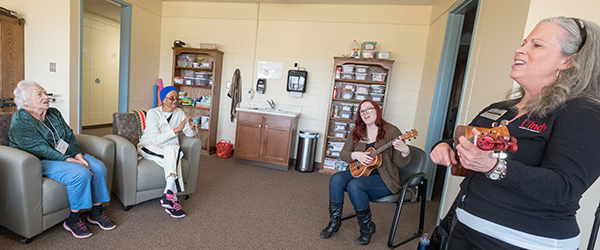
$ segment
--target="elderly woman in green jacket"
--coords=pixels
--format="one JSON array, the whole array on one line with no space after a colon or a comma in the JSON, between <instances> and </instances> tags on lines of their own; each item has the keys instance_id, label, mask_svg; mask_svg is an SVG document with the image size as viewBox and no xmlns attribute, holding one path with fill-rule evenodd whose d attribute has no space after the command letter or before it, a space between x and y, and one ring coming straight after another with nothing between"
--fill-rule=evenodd
<instances>
[{"instance_id":1,"label":"elderly woman in green jacket","mask_svg":"<svg viewBox=\"0 0 600 250\"><path fill-rule=\"evenodd\" d=\"M375 232L375 224L371 220L371 215L369 203L370 199L378 199L399 192L400 185L398 167L405 167L410 161L410 148L399 138L402 134L398 128L384 120L379 105L371 100L364 100L359 105L355 122L356 126L348 136L340 155L342 160L349 162L357 161L368 166L374 160L365 151L370 148L378 148L393 140L393 148L389 148L381 152L381 166L373 170L369 175L356 178L349 171L338 172L331 177L329 187L329 203L330 221L327 227L321 232L320 237L324 239L331 237L341 227L341 218L344 199L344 192L347 192L356 212L361 235L355 242L360 245L366 245L370 243L370 238Z\"/></svg>"},{"instance_id":2,"label":"elderly woman in green jacket","mask_svg":"<svg viewBox=\"0 0 600 250\"><path fill-rule=\"evenodd\" d=\"M62 226L77 238L89 238L92 234L80 217L80 210L91 208L91 213L87 219L90 223L98 225L102 230L113 230L117 225L102 211L102 203L111 200L106 185L106 176L107 172L104 164L99 160L88 154L84 153L78 145L72 130L64 120L60 112L55 108L49 108L49 99L45 89L35 82L26 80L19 82L14 92L15 100L19 110L13 114L9 132L10 146L29 152L40 159L43 176L67 185L67 191L71 209L71 213Z\"/></svg>"}]
</instances>

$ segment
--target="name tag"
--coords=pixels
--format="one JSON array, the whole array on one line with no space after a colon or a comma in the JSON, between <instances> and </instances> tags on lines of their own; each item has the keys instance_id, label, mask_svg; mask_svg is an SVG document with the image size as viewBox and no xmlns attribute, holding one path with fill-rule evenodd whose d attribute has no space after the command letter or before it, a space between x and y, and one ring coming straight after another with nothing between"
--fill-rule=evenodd
<instances>
[{"instance_id":1,"label":"name tag","mask_svg":"<svg viewBox=\"0 0 600 250\"><path fill-rule=\"evenodd\" d=\"M507 111L508 110L503 110L495 108L493 108L489 110L482 114L481 115L481 116L495 121L497 120L504 115Z\"/></svg>"},{"instance_id":2,"label":"name tag","mask_svg":"<svg viewBox=\"0 0 600 250\"><path fill-rule=\"evenodd\" d=\"M63 140L61 138L55 148L58 151L62 154L64 155L69 146L70 145Z\"/></svg>"}]
</instances>

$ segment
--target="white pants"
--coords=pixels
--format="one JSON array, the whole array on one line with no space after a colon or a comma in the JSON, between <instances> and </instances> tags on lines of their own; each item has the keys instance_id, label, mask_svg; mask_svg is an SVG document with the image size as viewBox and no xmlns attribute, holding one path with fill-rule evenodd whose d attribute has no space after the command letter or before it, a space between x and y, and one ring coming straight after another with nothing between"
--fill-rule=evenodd
<instances>
[{"instance_id":1,"label":"white pants","mask_svg":"<svg viewBox=\"0 0 600 250\"><path fill-rule=\"evenodd\" d=\"M176 174L176 175L179 180L179 188L182 193L184 189L182 174L181 159L183 156L183 152L180 151L179 145L169 145L162 147L151 145L147 145L140 148L139 153L145 158L153 161L164 169L165 179L172 174Z\"/></svg>"}]
</instances>

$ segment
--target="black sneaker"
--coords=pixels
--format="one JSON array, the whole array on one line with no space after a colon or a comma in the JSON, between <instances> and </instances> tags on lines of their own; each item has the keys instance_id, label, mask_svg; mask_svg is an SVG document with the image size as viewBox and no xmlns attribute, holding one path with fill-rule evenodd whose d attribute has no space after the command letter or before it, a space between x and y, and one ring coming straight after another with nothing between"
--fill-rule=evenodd
<instances>
[{"instance_id":1,"label":"black sneaker","mask_svg":"<svg viewBox=\"0 0 600 250\"><path fill-rule=\"evenodd\" d=\"M91 237L92 233L86 226L84 222L80 219L79 219L77 223L74 225L70 226L68 225L66 219L63 225L64 228L72 233L74 237L79 238L86 238Z\"/></svg>"},{"instance_id":2,"label":"black sneaker","mask_svg":"<svg viewBox=\"0 0 600 250\"><path fill-rule=\"evenodd\" d=\"M165 208L165 211L171 215L171 217L176 218L182 218L186 216L185 212L182 209L181 205L178 203L174 203L173 208Z\"/></svg>"},{"instance_id":3,"label":"black sneaker","mask_svg":"<svg viewBox=\"0 0 600 250\"><path fill-rule=\"evenodd\" d=\"M111 230L117 227L116 226L116 225L108 216L107 217L103 211L102 214L96 218L92 218L92 215L90 214L87 219L90 223L98 225L101 229L106 230Z\"/></svg>"},{"instance_id":4,"label":"black sneaker","mask_svg":"<svg viewBox=\"0 0 600 250\"><path fill-rule=\"evenodd\" d=\"M167 193L164 193L161 198L160 201L162 207L170 209L173 209L173 207L176 202L174 199L175 194L170 190L167 190Z\"/></svg>"}]
</instances>

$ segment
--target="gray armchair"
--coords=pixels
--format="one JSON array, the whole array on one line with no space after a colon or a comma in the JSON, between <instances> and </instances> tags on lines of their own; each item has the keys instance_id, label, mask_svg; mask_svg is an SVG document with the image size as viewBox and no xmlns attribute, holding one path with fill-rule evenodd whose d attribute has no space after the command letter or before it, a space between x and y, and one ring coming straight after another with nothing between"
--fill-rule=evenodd
<instances>
[{"instance_id":1,"label":"gray armchair","mask_svg":"<svg viewBox=\"0 0 600 250\"><path fill-rule=\"evenodd\" d=\"M125 211L129 210L131 206L145 201L161 197L164 191L166 184L164 172L163 168L150 160L144 159L138 160L137 155L137 146L140 136L140 125L135 113L113 113L113 134L103 137L114 142L116 147L116 154L113 192L122 203ZM201 151L201 140L195 137L190 138L180 133L179 138L180 146L184 154L182 161L183 182L185 188L185 192L181 193L185 199L195 192Z\"/></svg>"},{"instance_id":2,"label":"gray armchair","mask_svg":"<svg viewBox=\"0 0 600 250\"><path fill-rule=\"evenodd\" d=\"M42 177L41 164L37 157L24 151L9 147L8 131L12 117L12 113L0 113L0 204L5 204L0 207L0 225L24 237L21 242L26 243L31 242L32 238L49 228L65 220L70 212L70 205L68 200L66 186L52 179ZM93 135L76 135L77 142L83 150L101 160L107 168L107 179L108 191L111 191L115 153L114 143L108 140Z\"/></svg>"}]
</instances>

